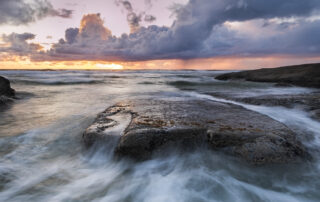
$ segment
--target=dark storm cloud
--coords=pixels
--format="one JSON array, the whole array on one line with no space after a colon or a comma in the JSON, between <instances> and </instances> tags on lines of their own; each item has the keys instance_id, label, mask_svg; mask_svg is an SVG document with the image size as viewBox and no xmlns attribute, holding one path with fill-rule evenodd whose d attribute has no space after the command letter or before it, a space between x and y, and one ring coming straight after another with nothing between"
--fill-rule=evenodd
<instances>
[{"instance_id":1,"label":"dark storm cloud","mask_svg":"<svg viewBox=\"0 0 320 202\"><path fill-rule=\"evenodd\" d=\"M25 33L21 34L13 33L9 35L2 35L2 41L8 45L10 46L0 47L0 52L6 52L13 53L19 55L27 55L33 53L35 53L42 48L39 44L31 43L26 42L35 38L35 35L31 33Z\"/></svg>"},{"instance_id":2,"label":"dark storm cloud","mask_svg":"<svg viewBox=\"0 0 320 202\"><path fill-rule=\"evenodd\" d=\"M65 38L67 43L71 44L75 42L79 32L79 29L77 28L68 28L65 32Z\"/></svg>"},{"instance_id":3,"label":"dark storm cloud","mask_svg":"<svg viewBox=\"0 0 320 202\"><path fill-rule=\"evenodd\" d=\"M72 14L72 10L62 9L55 9L49 1L45 0L28 0L30 1L22 0L0 0L0 24L9 24L16 25L27 24L43 18L49 16L56 16L64 18L70 18Z\"/></svg>"},{"instance_id":4,"label":"dark storm cloud","mask_svg":"<svg viewBox=\"0 0 320 202\"><path fill-rule=\"evenodd\" d=\"M217 0L213 1L207 0L191 0L187 5L176 10L177 20L171 28L171 32L170 36L173 36L176 49L177 52L186 49L190 49L191 51L203 45L204 40L214 33L212 33L214 27L222 24L228 21L244 21L256 19L264 19L300 16L309 16L315 9L319 9L320 5L320 1L316 0L307 0L303 1L297 0L270 0L266 1L256 0Z\"/></svg>"},{"instance_id":5,"label":"dark storm cloud","mask_svg":"<svg viewBox=\"0 0 320 202\"><path fill-rule=\"evenodd\" d=\"M50 51L44 53L33 55L32 59L37 60L120 60L133 61L157 59L184 59L201 58L218 56L284 54L320 54L320 43L319 39L320 31L320 20L311 21L307 19L320 9L320 0L270 0L266 1L258 0L190 0L188 4L174 8L176 19L171 27L161 27L157 26L141 27L128 35L124 34L120 37L109 35L103 37L92 32L87 33L89 37L81 37L83 31L74 29L66 30L66 39L54 45ZM248 22L260 20L264 22L258 27L272 30L278 34L271 35L267 32L260 36L243 35L227 27L225 22ZM95 16L94 21L88 21L88 26L93 23L98 30L104 29L100 16ZM272 19L294 18L295 22L291 25L272 21ZM127 1L120 1L128 12L134 12L131 3ZM135 26L139 26L139 19Z\"/></svg>"},{"instance_id":6,"label":"dark storm cloud","mask_svg":"<svg viewBox=\"0 0 320 202\"><path fill-rule=\"evenodd\" d=\"M216 27L214 31L204 42L205 45L201 46L197 53L195 52L189 55L185 55L187 58L198 57L227 56L258 56L282 54L297 55L301 55L305 56L312 55L319 55L320 51L320 38L316 36L320 35L320 21L308 22L310 21L301 20L289 29L284 28L283 23L277 24L270 22L269 23L268 27L273 27L273 30L278 31L277 34L269 36L268 34L253 37L249 35L238 34L233 31L231 31L222 26ZM263 26L262 22L261 26Z\"/></svg>"}]
</instances>

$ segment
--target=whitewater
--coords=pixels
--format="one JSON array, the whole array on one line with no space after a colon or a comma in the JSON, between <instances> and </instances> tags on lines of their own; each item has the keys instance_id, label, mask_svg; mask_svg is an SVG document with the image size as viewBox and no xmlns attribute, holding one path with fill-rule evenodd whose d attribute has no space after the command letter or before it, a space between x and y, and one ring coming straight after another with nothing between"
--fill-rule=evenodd
<instances>
[{"instance_id":1,"label":"whitewater","mask_svg":"<svg viewBox=\"0 0 320 202\"><path fill-rule=\"evenodd\" d=\"M218 81L213 78L224 71L182 71L0 71L0 75L7 77L16 91L18 99L8 107L0 110L0 201L98 201L173 202L183 201L190 202L221 201L320 201L320 122L311 118L309 113L300 108L292 108L251 105L212 96L205 92L225 94L242 97L265 95L299 94L316 92L316 89L296 87L276 87L272 84L237 81ZM82 134L93 121L98 113L120 101L136 98L191 97L235 104L268 116L283 123L298 134L298 138L311 153L313 160L298 164L255 166L219 152L210 151L204 148L192 153L172 155L137 163L125 160L115 160L112 155L113 145L108 145L87 149L82 140Z\"/></svg>"}]
</instances>

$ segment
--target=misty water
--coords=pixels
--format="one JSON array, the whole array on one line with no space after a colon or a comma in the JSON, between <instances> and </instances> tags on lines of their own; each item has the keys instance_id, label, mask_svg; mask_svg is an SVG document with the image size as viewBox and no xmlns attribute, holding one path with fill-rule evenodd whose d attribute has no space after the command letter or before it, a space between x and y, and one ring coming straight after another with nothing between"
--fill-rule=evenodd
<instances>
[{"instance_id":1,"label":"misty water","mask_svg":"<svg viewBox=\"0 0 320 202\"><path fill-rule=\"evenodd\" d=\"M300 108L269 107L249 105L212 96L208 93L219 93L241 97L261 95L275 95L309 93L317 90L308 88L290 87L276 87L272 84L237 81L216 81L213 76L223 73L218 71L49 71L1 71L0 74L10 79L19 99L5 109L0 110L0 201L102 201L169 202L188 201L192 202L213 201L320 201L320 195L320 123L312 119L308 113ZM114 160L112 153L114 144L86 149L82 141L82 133L93 121L98 113L119 101L135 98L152 98L196 97L202 99L233 103L266 115L285 124L299 135L299 138L311 153L313 160L299 164L254 166L233 157L221 153L199 148L197 152L182 154L181 153L137 163L126 160Z\"/></svg>"}]
</instances>

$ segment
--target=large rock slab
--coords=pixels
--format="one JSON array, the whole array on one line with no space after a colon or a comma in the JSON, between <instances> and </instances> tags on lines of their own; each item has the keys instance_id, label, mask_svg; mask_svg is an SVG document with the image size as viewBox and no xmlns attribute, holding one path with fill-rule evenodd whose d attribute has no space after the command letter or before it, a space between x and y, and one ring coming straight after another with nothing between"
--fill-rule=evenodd
<instances>
[{"instance_id":1,"label":"large rock slab","mask_svg":"<svg viewBox=\"0 0 320 202\"><path fill-rule=\"evenodd\" d=\"M155 100L134 100L120 103L108 108L103 112L99 114L95 122L86 131L83 136L85 143L89 146L96 143L101 144L108 144L108 142L116 142L115 151L117 155L129 157L140 160L149 158L156 154L166 153L170 149L188 150L200 147L208 147L214 150L221 150L233 155L238 156L254 164L277 163L295 162L306 156L306 151L296 138L295 134L288 128L284 125L268 117L232 104L223 103L205 100L189 99L174 99ZM118 129L122 123L122 130ZM124 117L121 122L119 117Z\"/></svg>"},{"instance_id":2,"label":"large rock slab","mask_svg":"<svg viewBox=\"0 0 320 202\"><path fill-rule=\"evenodd\" d=\"M291 84L299 86L311 87L315 87L320 88L320 64L306 64L304 65L300 65L284 67L274 68L269 68L254 70L237 72L224 74L217 76L216 79L220 80L239 79L243 79L248 81L263 82L273 82L283 84Z\"/></svg>"},{"instance_id":3,"label":"large rock slab","mask_svg":"<svg viewBox=\"0 0 320 202\"><path fill-rule=\"evenodd\" d=\"M11 88L10 83L11 82L7 79L1 76L0 77L0 105L4 104L8 102L12 101L12 99L15 95L15 90Z\"/></svg>"}]
</instances>

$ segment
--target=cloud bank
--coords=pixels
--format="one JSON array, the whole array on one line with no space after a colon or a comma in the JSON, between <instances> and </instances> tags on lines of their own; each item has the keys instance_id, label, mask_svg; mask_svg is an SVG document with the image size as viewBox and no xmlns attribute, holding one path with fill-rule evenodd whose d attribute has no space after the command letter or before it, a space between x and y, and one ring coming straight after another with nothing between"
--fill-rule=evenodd
<instances>
[{"instance_id":1,"label":"cloud bank","mask_svg":"<svg viewBox=\"0 0 320 202\"><path fill-rule=\"evenodd\" d=\"M131 34L124 34L120 37L113 36L110 30L103 25L103 21L99 14L90 14L83 17L80 28L70 28L65 31L65 38L54 44L50 51L42 52L34 50L32 54L29 47L23 45L32 59L37 61L50 60L77 60L138 61L162 59L183 59L206 58L221 56L256 56L277 54L310 55L320 53L320 21L318 17L320 10L320 0L270 0L266 1L256 0L190 0L187 5L176 7L175 12L176 19L170 27L149 26L145 27L140 27L141 16L133 11L131 3L127 1L117 1L128 11L128 20L131 30ZM153 21L154 19L145 15L144 21ZM14 46L14 42L7 40ZM25 39L20 43L27 43Z\"/></svg>"},{"instance_id":2,"label":"cloud bank","mask_svg":"<svg viewBox=\"0 0 320 202\"><path fill-rule=\"evenodd\" d=\"M9 46L1 47L0 45L0 52L8 53L12 53L20 56L24 56L29 54L33 54L36 53L42 49L42 48L43 47L38 44L32 43L28 43L28 40L31 40L35 38L35 35L31 33L25 33L21 34L13 33L9 35L3 35L2 37L2 41L8 44L9 44Z\"/></svg>"},{"instance_id":3,"label":"cloud bank","mask_svg":"<svg viewBox=\"0 0 320 202\"><path fill-rule=\"evenodd\" d=\"M72 10L62 9L57 9L53 8L52 4L47 0L0 0L0 25L6 24L17 25L27 24L46 17L49 16L55 16L65 18L70 18L72 14Z\"/></svg>"}]
</instances>

